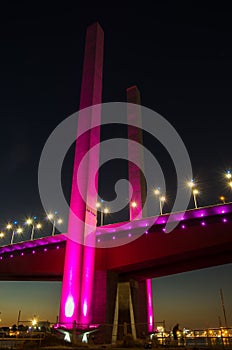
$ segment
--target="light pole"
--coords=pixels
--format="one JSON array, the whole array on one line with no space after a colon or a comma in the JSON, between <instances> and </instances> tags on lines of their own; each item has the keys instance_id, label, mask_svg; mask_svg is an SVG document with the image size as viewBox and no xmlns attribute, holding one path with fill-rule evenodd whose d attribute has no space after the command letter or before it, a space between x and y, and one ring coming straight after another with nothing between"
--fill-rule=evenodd
<instances>
[{"instance_id":1,"label":"light pole","mask_svg":"<svg viewBox=\"0 0 232 350\"><path fill-rule=\"evenodd\" d=\"M219 199L223 202L221 203L225 204L225 197L224 196L220 196Z\"/></svg>"},{"instance_id":2,"label":"light pole","mask_svg":"<svg viewBox=\"0 0 232 350\"><path fill-rule=\"evenodd\" d=\"M228 185L232 190L232 175L230 170L227 170L225 176L228 181Z\"/></svg>"},{"instance_id":3,"label":"light pole","mask_svg":"<svg viewBox=\"0 0 232 350\"><path fill-rule=\"evenodd\" d=\"M12 230L12 234L10 244L13 244L15 233L21 234L23 231L23 230L19 225L16 229L15 231L14 226L14 225L10 223L8 223L6 227L7 230ZM16 221L15 224L17 223Z\"/></svg>"},{"instance_id":4,"label":"light pole","mask_svg":"<svg viewBox=\"0 0 232 350\"><path fill-rule=\"evenodd\" d=\"M52 236L56 235L55 234L56 223L60 225L60 224L64 223L63 222L62 218L58 218L56 221L56 212L55 214L51 213L50 212L47 216L47 220L48 218L51 222L52 220Z\"/></svg>"},{"instance_id":5,"label":"light pole","mask_svg":"<svg viewBox=\"0 0 232 350\"><path fill-rule=\"evenodd\" d=\"M199 208L198 207L197 202L197 196L199 193L198 189L196 187L195 189L195 184L193 180L192 180L188 182L188 187L190 187L193 195L195 209Z\"/></svg>"},{"instance_id":6,"label":"light pole","mask_svg":"<svg viewBox=\"0 0 232 350\"><path fill-rule=\"evenodd\" d=\"M160 214L163 215L163 210L162 212L163 205L166 200L165 196L160 196L159 198L160 210Z\"/></svg>"},{"instance_id":7,"label":"light pole","mask_svg":"<svg viewBox=\"0 0 232 350\"><path fill-rule=\"evenodd\" d=\"M11 244L15 243L13 242L14 240L15 233L20 234L24 231L23 230L21 227L17 227L17 228L15 231L11 226L12 230L12 233L10 245ZM8 225L7 225L8 227L10 226Z\"/></svg>"},{"instance_id":8,"label":"light pole","mask_svg":"<svg viewBox=\"0 0 232 350\"><path fill-rule=\"evenodd\" d=\"M230 182L228 184L231 189L232 189L232 181L228 181Z\"/></svg>"},{"instance_id":9,"label":"light pole","mask_svg":"<svg viewBox=\"0 0 232 350\"><path fill-rule=\"evenodd\" d=\"M166 200L165 196L161 195L161 193L160 188L158 188L154 190L154 194L158 197L159 201L160 213L160 215L163 215L163 211L162 208L163 210L163 205Z\"/></svg>"},{"instance_id":10,"label":"light pole","mask_svg":"<svg viewBox=\"0 0 232 350\"><path fill-rule=\"evenodd\" d=\"M99 202L96 203L96 208L101 210L99 210L100 212L100 226L103 226L104 224L104 214L108 214L109 213L109 209L105 207L105 209L101 203ZM105 201L101 200L102 203Z\"/></svg>"},{"instance_id":11,"label":"light pole","mask_svg":"<svg viewBox=\"0 0 232 350\"><path fill-rule=\"evenodd\" d=\"M33 226L32 227L30 238L30 240L33 240L34 238L34 233L35 229L39 230L40 228L41 230L42 226L40 223L37 223L35 226L33 219L29 218L26 220L26 224L29 225Z\"/></svg>"},{"instance_id":12,"label":"light pole","mask_svg":"<svg viewBox=\"0 0 232 350\"><path fill-rule=\"evenodd\" d=\"M193 192L194 203L196 210L198 207L197 202L197 198L196 198L199 193L200 192L196 189L193 189L192 194Z\"/></svg>"}]
</instances>

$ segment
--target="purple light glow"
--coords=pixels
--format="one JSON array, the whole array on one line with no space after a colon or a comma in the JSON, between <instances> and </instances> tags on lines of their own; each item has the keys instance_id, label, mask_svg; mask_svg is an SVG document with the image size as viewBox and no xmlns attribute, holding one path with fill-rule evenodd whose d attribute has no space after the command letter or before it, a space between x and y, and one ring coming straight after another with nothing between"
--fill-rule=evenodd
<instances>
[{"instance_id":1,"label":"purple light glow","mask_svg":"<svg viewBox=\"0 0 232 350\"><path fill-rule=\"evenodd\" d=\"M224 217L222 221L225 223L227 222L227 219L225 218Z\"/></svg>"},{"instance_id":2,"label":"purple light glow","mask_svg":"<svg viewBox=\"0 0 232 350\"><path fill-rule=\"evenodd\" d=\"M152 297L152 281L151 279L147 279L146 281L147 295L147 309L148 327L148 332L152 332L153 331L153 327L154 321L153 322L154 317L153 314Z\"/></svg>"},{"instance_id":3,"label":"purple light glow","mask_svg":"<svg viewBox=\"0 0 232 350\"><path fill-rule=\"evenodd\" d=\"M24 256L24 253L22 251L21 256Z\"/></svg>"},{"instance_id":4,"label":"purple light glow","mask_svg":"<svg viewBox=\"0 0 232 350\"><path fill-rule=\"evenodd\" d=\"M13 255L11 253L10 258L13 258Z\"/></svg>"},{"instance_id":5,"label":"purple light glow","mask_svg":"<svg viewBox=\"0 0 232 350\"><path fill-rule=\"evenodd\" d=\"M80 324L89 324L91 323L92 313L92 298L94 282L95 266L95 248L86 246L84 248L84 255L82 271L82 279L83 279L85 283L84 284L82 280L81 293L81 301L80 299L81 311L79 321Z\"/></svg>"},{"instance_id":6,"label":"purple light glow","mask_svg":"<svg viewBox=\"0 0 232 350\"><path fill-rule=\"evenodd\" d=\"M66 253L64 269L62 288L62 293L60 305L60 319L59 319L62 324L67 324L67 328L71 327L71 325L74 321L79 322L78 312L78 304L80 296L81 278L81 267L77 258L77 257L82 255L83 250L81 245L76 243L69 239L68 238L66 248Z\"/></svg>"},{"instance_id":7,"label":"purple light glow","mask_svg":"<svg viewBox=\"0 0 232 350\"><path fill-rule=\"evenodd\" d=\"M165 232L167 230L164 228L162 228L162 231Z\"/></svg>"},{"instance_id":8,"label":"purple light glow","mask_svg":"<svg viewBox=\"0 0 232 350\"><path fill-rule=\"evenodd\" d=\"M84 302L83 309L83 313L84 317L86 317L88 308L87 305L86 299Z\"/></svg>"},{"instance_id":9,"label":"purple light glow","mask_svg":"<svg viewBox=\"0 0 232 350\"><path fill-rule=\"evenodd\" d=\"M148 233L148 231L145 231L146 236Z\"/></svg>"},{"instance_id":10,"label":"purple light glow","mask_svg":"<svg viewBox=\"0 0 232 350\"><path fill-rule=\"evenodd\" d=\"M181 228L184 229L187 227L184 225L182 225Z\"/></svg>"},{"instance_id":11,"label":"purple light glow","mask_svg":"<svg viewBox=\"0 0 232 350\"><path fill-rule=\"evenodd\" d=\"M35 251L33 249L32 254L35 254Z\"/></svg>"},{"instance_id":12,"label":"purple light glow","mask_svg":"<svg viewBox=\"0 0 232 350\"><path fill-rule=\"evenodd\" d=\"M132 236L130 232L128 235L128 237L131 237Z\"/></svg>"},{"instance_id":13,"label":"purple light glow","mask_svg":"<svg viewBox=\"0 0 232 350\"><path fill-rule=\"evenodd\" d=\"M59 249L61 247L57 246L56 249Z\"/></svg>"},{"instance_id":14,"label":"purple light glow","mask_svg":"<svg viewBox=\"0 0 232 350\"><path fill-rule=\"evenodd\" d=\"M87 126L87 130L90 130L93 123L101 125L101 108L95 109L94 115L89 118L89 114L86 115L85 109L90 106L101 103L102 99L102 77L104 34L100 26L96 23L88 27L86 37L80 104L81 115L78 119L77 134L75 149L74 164L70 206L68 225L68 236L66 248L59 318L61 323L67 323L71 328L74 321L87 325L91 323L91 309L93 289L95 253L95 248L88 247L89 238L87 232L88 225L96 229L96 213L88 211L88 204L94 208L97 201L98 171L95 175L95 183L91 181L91 175L90 164L94 169L98 169L100 146L99 148L100 136L100 126L82 134L82 130ZM84 157L93 146L96 150L87 156L87 160L82 167L80 165ZM72 312L66 312L70 307ZM91 236L95 241L95 234ZM86 194L83 198L81 192ZM72 300L68 299L71 295ZM84 241L84 245L80 244Z\"/></svg>"},{"instance_id":15,"label":"purple light glow","mask_svg":"<svg viewBox=\"0 0 232 350\"><path fill-rule=\"evenodd\" d=\"M47 248L44 248L44 252L47 252Z\"/></svg>"},{"instance_id":16,"label":"purple light glow","mask_svg":"<svg viewBox=\"0 0 232 350\"><path fill-rule=\"evenodd\" d=\"M114 241L116 237L114 236L112 238Z\"/></svg>"},{"instance_id":17,"label":"purple light glow","mask_svg":"<svg viewBox=\"0 0 232 350\"><path fill-rule=\"evenodd\" d=\"M206 226L206 223L205 222L201 222L202 227L203 226Z\"/></svg>"},{"instance_id":18,"label":"purple light glow","mask_svg":"<svg viewBox=\"0 0 232 350\"><path fill-rule=\"evenodd\" d=\"M4 258L1 256L0 259L1 260Z\"/></svg>"}]
</instances>

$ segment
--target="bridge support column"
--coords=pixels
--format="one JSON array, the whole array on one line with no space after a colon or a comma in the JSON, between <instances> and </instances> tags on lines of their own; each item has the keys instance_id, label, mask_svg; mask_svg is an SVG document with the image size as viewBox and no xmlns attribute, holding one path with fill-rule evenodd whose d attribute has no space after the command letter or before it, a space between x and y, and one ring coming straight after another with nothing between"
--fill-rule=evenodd
<instances>
[{"instance_id":1,"label":"bridge support column","mask_svg":"<svg viewBox=\"0 0 232 350\"><path fill-rule=\"evenodd\" d=\"M93 118L100 123L100 107L98 110L84 109L96 104L100 104L102 99L102 75L104 34L102 29L97 22L87 28L86 37L81 92L80 103L80 114L78 119L77 132L72 185L68 229L61 298L59 323L70 329L74 321L81 326L88 326L92 321L92 298L94 278L95 254L95 249L88 245L94 244L95 237L93 233L88 231L88 224L92 227L96 226L96 208L97 196L95 191L90 187L91 165L94 163L98 169L99 155L99 147L96 147L96 152L89 156L80 172L79 166L83 158L93 146L99 144L100 140L100 127L91 129ZM89 131L82 134L82 131L85 126ZM95 180L95 186L98 187L98 179L96 175ZM78 186L82 185L81 192Z\"/></svg>"},{"instance_id":2,"label":"bridge support column","mask_svg":"<svg viewBox=\"0 0 232 350\"><path fill-rule=\"evenodd\" d=\"M130 206L130 220L139 219L145 216L146 218L146 207L145 209L144 204L146 197L146 186L144 177L141 171L144 171L144 156L143 152L141 152L139 147L134 146L132 147L129 143L128 148L128 157L130 161L129 166L128 172L129 176L129 181L133 187L132 201L136 203L136 207ZM128 106L127 118L128 122L128 139L135 141L143 145L142 125L141 114L141 108L140 110L141 101L140 92L136 86L133 86L127 89L127 102L133 104ZM148 331L152 333L154 326L153 304L152 297L152 280L148 279L146 282L147 298L147 313ZM139 128L134 127L130 125L135 119ZM139 161L140 169L132 162Z\"/></svg>"},{"instance_id":3,"label":"bridge support column","mask_svg":"<svg viewBox=\"0 0 232 350\"><path fill-rule=\"evenodd\" d=\"M142 123L141 116L141 108L140 106L141 102L140 93L137 86L133 86L127 89L127 102L129 103L127 111L128 131L128 140L132 140L138 143L138 147L129 143L128 144L128 158L130 161L128 165L128 173L129 181L132 186L133 191L132 196L132 202L136 202L136 206L130 206L130 220L139 219L147 216L146 209L144 205L146 198L146 185L144 177L142 173L144 170L144 155L139 144L143 145ZM139 128L132 126L136 122ZM140 164L140 169L136 164L135 166L136 162Z\"/></svg>"},{"instance_id":4,"label":"bridge support column","mask_svg":"<svg viewBox=\"0 0 232 350\"><path fill-rule=\"evenodd\" d=\"M131 280L130 282L119 282L117 288L117 292L115 301L114 318L112 333L112 344L114 344L119 340L123 339L124 335L131 334L135 340L137 336L141 337L143 333L147 333L147 328L146 295L146 287L145 282L139 282Z\"/></svg>"}]
</instances>

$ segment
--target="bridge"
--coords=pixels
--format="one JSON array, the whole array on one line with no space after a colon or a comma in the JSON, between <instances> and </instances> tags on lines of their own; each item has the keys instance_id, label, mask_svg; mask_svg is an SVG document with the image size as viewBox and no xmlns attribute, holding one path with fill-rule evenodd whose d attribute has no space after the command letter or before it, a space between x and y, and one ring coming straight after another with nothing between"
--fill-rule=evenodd
<instances>
[{"instance_id":1,"label":"bridge","mask_svg":"<svg viewBox=\"0 0 232 350\"><path fill-rule=\"evenodd\" d=\"M120 281L126 281L133 279L137 281L183 272L232 262L232 203L195 209L177 213L167 214L158 217L152 217L131 222L113 224L97 228L95 267L96 271L112 271L117 273ZM67 234L58 234L56 235L0 247L0 280L31 280L36 281L53 280L62 281ZM164 229L167 219L171 216L173 221L181 219L176 228L170 233L165 233ZM101 240L116 240L115 247L109 248L101 248ZM117 241L124 236L131 237L132 242L119 246ZM138 226L144 228L144 234L136 238ZM149 231L145 228L149 226Z\"/></svg>"},{"instance_id":2,"label":"bridge","mask_svg":"<svg viewBox=\"0 0 232 350\"><path fill-rule=\"evenodd\" d=\"M99 161L99 150L95 147L100 141L100 127L91 128L93 120L100 122L100 109L94 112L87 113L85 108L101 103L103 50L104 34L99 24L93 24L87 29L80 104L84 118L79 118L78 123L69 216L67 233L9 245L0 248L0 280L61 280L62 284L59 321L58 327L71 329L77 326L87 329L94 325L114 324L110 332L101 328L105 333L105 339L111 339L114 343L117 338L117 328L119 323L127 322L131 324L131 332L134 337L148 331L152 331L154 327L151 278L232 262L232 203L162 215L155 217L141 218L145 211L144 202L146 195L143 175L136 165L139 160L142 171L143 157L135 143L143 143L140 127L132 127L130 121L134 119L140 121L141 116L139 112L140 94L136 86L127 89L128 113L128 139L135 141L132 148L128 143L128 177L133 189L131 196L132 203L136 203L135 208L130 207L130 220L125 223L117 223L97 228L97 211L95 207L97 200L97 194L91 190L91 167L98 169ZM94 247L78 243L72 238L78 236L78 242L85 242L89 239L86 229L87 224L94 227ZM79 170L82 159L93 146L98 150L88 158L85 165ZM177 223L176 228L168 234L165 229L168 220ZM82 182L82 193L87 193L84 201L76 182L78 173ZM81 131L88 123L88 131L82 135ZM108 241L111 248L104 248ZM98 174L95 178L95 183L98 183ZM143 325L136 329L135 324Z\"/></svg>"},{"instance_id":3,"label":"bridge","mask_svg":"<svg viewBox=\"0 0 232 350\"><path fill-rule=\"evenodd\" d=\"M147 295L146 290L146 282L153 278L232 262L232 203L228 204L219 205L191 210L138 220L131 222L113 224L97 228L95 255L95 276L94 283L95 287L93 295L94 303L92 313L95 324L113 324L114 318L117 286L121 286L121 294L127 299L129 283L132 296L135 312L136 321L142 324L147 317L146 306ZM3 282L7 280L22 281L62 281L63 277L66 248L68 238L67 234L56 234L58 235L8 245L0 248L0 278ZM170 219L179 221L177 227L170 233L165 232L166 221ZM115 246L110 248L101 248L101 242L106 240L115 242ZM133 240L127 244L116 245L123 236ZM134 332L140 335L147 327L139 327ZM106 329L103 335L109 339L112 330ZM143 227L144 234L138 233L138 227ZM117 323L122 322L124 315L121 311L122 315Z\"/></svg>"}]
</instances>

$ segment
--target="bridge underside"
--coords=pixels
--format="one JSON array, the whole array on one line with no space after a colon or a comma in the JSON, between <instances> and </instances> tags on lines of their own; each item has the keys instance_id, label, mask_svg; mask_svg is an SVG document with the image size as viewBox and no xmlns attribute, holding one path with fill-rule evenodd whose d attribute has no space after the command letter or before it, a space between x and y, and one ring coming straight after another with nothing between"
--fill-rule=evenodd
<instances>
[{"instance_id":1,"label":"bridge underside","mask_svg":"<svg viewBox=\"0 0 232 350\"><path fill-rule=\"evenodd\" d=\"M96 248L96 271L113 271L118 277L119 281L128 281L132 279L140 281L147 279L174 274L218 265L232 263L232 212L228 211L226 213L204 218L204 225L202 225L202 217L179 225L172 233L167 234L162 231L162 225L158 225L151 227L148 234L144 234L130 243L120 246L107 249L103 248ZM11 281L29 280L34 281L61 281L63 273L65 249L67 239L65 235L58 235L54 237L49 237L30 242L25 242L5 247L0 248L0 280ZM232 211L232 205L228 206Z\"/></svg>"}]
</instances>

